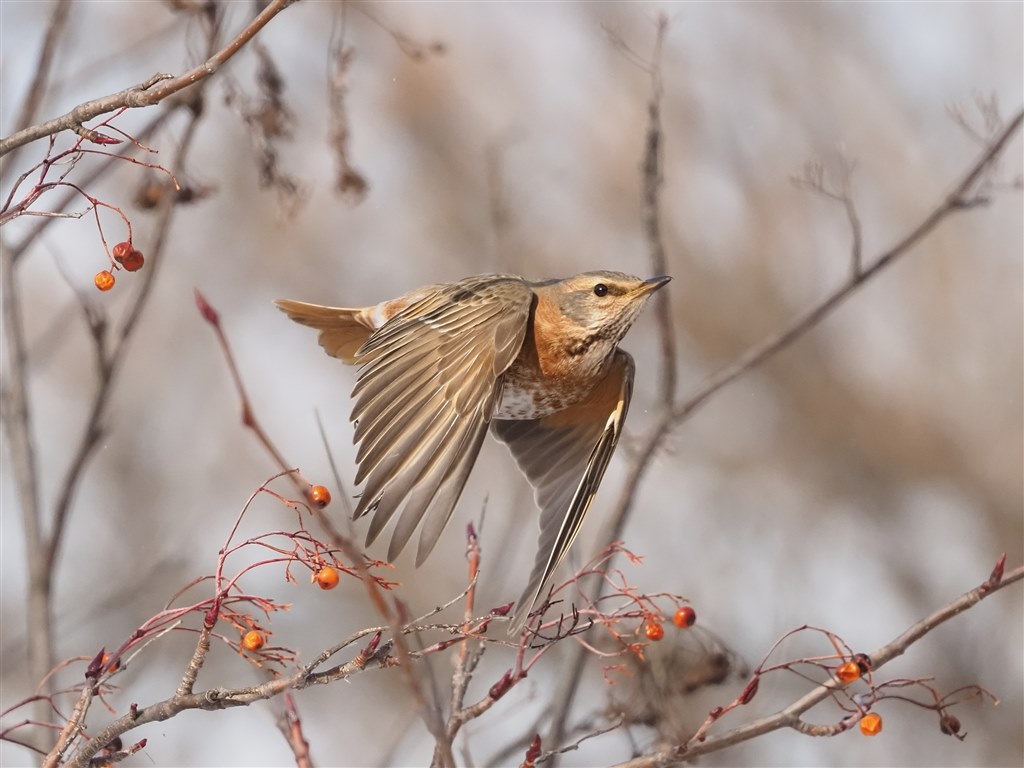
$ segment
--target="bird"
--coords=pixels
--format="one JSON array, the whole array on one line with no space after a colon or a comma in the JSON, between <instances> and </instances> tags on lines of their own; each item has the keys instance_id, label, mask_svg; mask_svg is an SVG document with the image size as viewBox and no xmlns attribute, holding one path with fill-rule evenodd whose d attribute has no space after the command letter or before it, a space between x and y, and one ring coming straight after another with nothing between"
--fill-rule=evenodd
<instances>
[{"instance_id":1,"label":"bird","mask_svg":"<svg viewBox=\"0 0 1024 768\"><path fill-rule=\"evenodd\" d=\"M291 320L319 331L319 343L328 355L358 366L351 415L357 448L355 484L363 486L353 514L356 519L373 512L366 538L369 547L401 508L390 543L387 560L394 561L422 523L416 558L417 568L430 554L453 512L488 430L509 448L516 463L532 485L541 514L537 551L531 574L511 618L509 635L517 634L527 622L551 576L574 542L620 437L632 393L635 367L631 355L617 347L652 295L672 279L665 275L644 280L621 272L601 270L559 279L532 281L510 274L484 274L449 283L427 285L371 306L343 308L282 299L274 302Z\"/></svg>"}]
</instances>

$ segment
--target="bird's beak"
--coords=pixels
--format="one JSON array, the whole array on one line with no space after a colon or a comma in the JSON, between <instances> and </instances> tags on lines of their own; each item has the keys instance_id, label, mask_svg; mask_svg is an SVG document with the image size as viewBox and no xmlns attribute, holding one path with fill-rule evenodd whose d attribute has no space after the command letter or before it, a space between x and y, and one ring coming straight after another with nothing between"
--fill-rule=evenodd
<instances>
[{"instance_id":1,"label":"bird's beak","mask_svg":"<svg viewBox=\"0 0 1024 768\"><path fill-rule=\"evenodd\" d=\"M673 279L669 276L657 276L644 281L637 291L638 295L647 295L656 291L668 283Z\"/></svg>"}]
</instances>

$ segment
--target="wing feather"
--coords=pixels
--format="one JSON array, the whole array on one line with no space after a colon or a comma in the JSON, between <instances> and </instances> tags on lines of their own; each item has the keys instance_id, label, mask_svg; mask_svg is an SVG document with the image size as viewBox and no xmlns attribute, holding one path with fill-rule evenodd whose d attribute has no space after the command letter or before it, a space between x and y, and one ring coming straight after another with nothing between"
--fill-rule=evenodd
<instances>
[{"instance_id":1,"label":"wing feather","mask_svg":"<svg viewBox=\"0 0 1024 768\"><path fill-rule=\"evenodd\" d=\"M492 421L492 432L508 445L518 464L533 486L541 513L538 549L530 579L516 607L509 631L513 635L520 631L538 600L550 576L564 558L577 535L619 439L631 396L634 371L633 359L625 352L618 349L604 378L584 401L548 417L524 421L497 420Z\"/></svg>"},{"instance_id":2,"label":"wing feather","mask_svg":"<svg viewBox=\"0 0 1024 768\"><path fill-rule=\"evenodd\" d=\"M523 343L534 290L518 277L482 276L446 286L413 302L394 315L365 341L355 354L355 362L361 366L354 392L352 420L356 422L357 482L364 482L355 517L374 511L367 537L371 542L401 509L389 549L389 559L396 558L426 516L417 555L417 565L430 552L454 509L478 453L500 391L502 376L516 357Z\"/></svg>"}]
</instances>

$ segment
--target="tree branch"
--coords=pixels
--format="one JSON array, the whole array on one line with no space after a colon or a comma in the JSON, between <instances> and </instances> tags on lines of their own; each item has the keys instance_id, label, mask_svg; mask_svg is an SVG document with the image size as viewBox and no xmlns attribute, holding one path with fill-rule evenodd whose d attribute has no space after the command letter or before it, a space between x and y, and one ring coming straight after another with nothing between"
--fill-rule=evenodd
<instances>
[{"instance_id":1,"label":"tree branch","mask_svg":"<svg viewBox=\"0 0 1024 768\"><path fill-rule=\"evenodd\" d=\"M720 750L784 727L802 730L806 724L800 719L801 715L828 698L845 684L833 678L774 714L739 727L722 734L630 760L620 764L617 768L661 768L697 758L701 755ZM875 671L904 653L916 642L940 625L960 614L1001 589L1024 579L1024 566L1020 566L998 579L992 578L907 628L903 633L870 654L871 669Z\"/></svg>"},{"instance_id":2,"label":"tree branch","mask_svg":"<svg viewBox=\"0 0 1024 768\"><path fill-rule=\"evenodd\" d=\"M113 94L80 104L62 116L17 131L9 137L0 140L0 157L23 145L65 130L79 130L87 120L124 108L141 108L155 105L172 95L211 76L236 53L272 19L295 0L273 0L231 42L204 62L190 71L176 77L161 73L156 74L143 82Z\"/></svg>"},{"instance_id":3,"label":"tree branch","mask_svg":"<svg viewBox=\"0 0 1024 768\"><path fill-rule=\"evenodd\" d=\"M852 270L846 281L822 300L807 310L779 332L752 348L710 378L699 391L663 415L673 426L691 415L720 389L751 369L759 365L814 327L836 309L860 287L930 234L952 214L973 208L982 201L972 200L969 196L981 179L990 169L1024 121L1024 110L1019 110L988 145L959 182L924 219L899 241L860 270Z\"/></svg>"}]
</instances>

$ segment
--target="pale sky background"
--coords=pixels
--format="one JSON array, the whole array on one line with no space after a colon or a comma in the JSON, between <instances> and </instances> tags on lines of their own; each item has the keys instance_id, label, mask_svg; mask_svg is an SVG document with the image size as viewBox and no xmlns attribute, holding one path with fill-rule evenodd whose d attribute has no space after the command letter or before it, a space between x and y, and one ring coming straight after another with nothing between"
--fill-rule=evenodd
<instances>
[{"instance_id":1,"label":"pale sky background","mask_svg":"<svg viewBox=\"0 0 1024 768\"><path fill-rule=\"evenodd\" d=\"M218 548L242 504L276 469L246 430L215 338L194 309L193 288L200 288L220 312L259 417L284 454L311 478L330 478L313 411L320 411L348 487L355 466L348 415L354 371L321 354L312 332L289 323L270 303L279 296L338 305L372 304L425 283L501 270L538 278L603 268L648 275L638 174L646 119L647 79L607 41L608 27L646 56L659 11L672 20L663 56L665 180L662 202L682 395L834 288L846 276L849 232L842 209L789 183L809 159L834 161L840 148L857 163L853 189L870 258L920 222L980 151L946 111L991 93L1009 116L1023 101L1021 3L380 3L346 13L345 41L355 49L347 100L353 164L371 185L366 200L351 208L332 192L334 162L326 143L326 54L341 6L308 0L283 12L259 37L281 71L296 136L281 145L281 168L301 181L309 197L287 222L272 191L262 190L246 127L224 101L225 85L252 94L255 55L244 51L207 90L207 109L187 179L214 188L211 198L180 211L152 297L114 394L109 430L78 495L58 576L59 657L91 654L121 642L184 583L213 569ZM984 579L1002 550L1012 567L1022 560L1022 220L1020 191L1000 188L989 206L957 215L794 346L724 390L675 432L649 472L624 539L646 562L629 574L644 589L687 595L707 627L754 665L782 633L804 623L827 627L867 652ZM1020 765L1024 759L1021 589L1017 585L943 627L881 673L883 678L933 676L943 692L976 682L1001 697L1000 707L970 702L956 711L969 735L962 743L940 733L933 713L886 701L884 734L815 739L784 731L701 760L704 765ZM116 316L136 283L124 275L108 296L91 287L105 259L92 217L56 222L20 266L43 497L50 506L84 420L94 383L90 348L72 288ZM464 579L462 529L488 499L479 605L496 605L518 596L533 556L536 519L528 489L503 447L488 443L439 548L419 571L405 555L394 573L414 614L458 594ZM163 3L76 3L41 119L164 71L179 72L197 62L198 35ZM431 745L398 674L382 670L297 696L314 761L322 765L426 764ZM150 744L127 765L288 765L293 757L272 722L276 703L225 712L189 714L135 731ZM296 648L304 660L375 618L352 582L325 594L265 567L246 582L294 608L274 621L275 642ZM35 684L24 676L24 545L5 437L2 469L1 706L11 706ZM9 133L47 23L49 3L0 1L0 133ZM623 479L628 444L647 428L657 388L655 324L649 311L622 344L638 361L636 392L626 432L577 548L590 556L598 518L614 503ZM465 735L478 765L528 728L557 682L560 655L554 653ZM191 635L159 641L122 676L114 707L170 696L190 653ZM154 220L132 203L143 172L127 164L90 191L125 208L144 251ZM630 757L629 742L611 734L565 756L563 765L603 765ZM781 676L763 681L757 702L723 723L734 726L798 695L802 686ZM199 685L247 685L259 680L248 665L221 647ZM513 661L509 651L489 650L468 700L479 698ZM598 709L607 692L595 665L580 697L580 719ZM283 525L280 506L261 500L247 523L249 533ZM392 32L445 50L416 61L400 48ZM149 142L170 163L179 137L177 123ZM998 179L1020 178L1022 141L1014 139ZM2 744L0 763L29 764L25 751ZM240 29L252 6L230 5L229 27ZM809 714L815 722L838 722L839 710L822 705ZM131 131L153 114L126 114L117 125ZM730 701L737 690L722 687L701 710ZM22 150L21 163L41 158L45 141ZM4 228L4 243L19 240L27 221ZM435 659L435 676L447 678L448 658ZM821 645L793 648L794 654L828 652Z\"/></svg>"}]
</instances>

